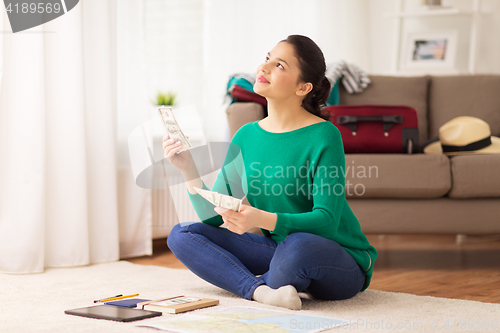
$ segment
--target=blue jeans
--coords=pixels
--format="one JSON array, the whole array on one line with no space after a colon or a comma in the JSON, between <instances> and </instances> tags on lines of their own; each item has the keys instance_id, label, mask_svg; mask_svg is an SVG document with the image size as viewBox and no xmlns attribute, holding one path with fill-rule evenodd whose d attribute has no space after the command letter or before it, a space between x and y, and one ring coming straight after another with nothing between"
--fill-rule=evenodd
<instances>
[{"instance_id":1,"label":"blue jeans","mask_svg":"<svg viewBox=\"0 0 500 333\"><path fill-rule=\"evenodd\" d=\"M177 224L170 233L167 240L167 245L177 258L196 275L210 283L247 299L251 299L256 288L260 285L265 284L274 289L287 285L293 285L299 292L306 291L317 299L338 300L350 298L359 292L365 281L365 275L350 254L334 241L308 233L294 233L278 244L269 237L251 233L239 235L224 228L214 227L208 224L187 222Z\"/></svg>"}]
</instances>

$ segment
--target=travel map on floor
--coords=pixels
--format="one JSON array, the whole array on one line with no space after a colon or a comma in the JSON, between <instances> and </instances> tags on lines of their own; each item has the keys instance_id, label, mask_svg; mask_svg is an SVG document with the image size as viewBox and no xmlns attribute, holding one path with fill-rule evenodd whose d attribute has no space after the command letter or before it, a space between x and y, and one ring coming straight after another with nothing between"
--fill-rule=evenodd
<instances>
[{"instance_id":1,"label":"travel map on floor","mask_svg":"<svg viewBox=\"0 0 500 333\"><path fill-rule=\"evenodd\" d=\"M303 315L293 312L278 311L247 307L230 307L210 312L206 312L199 314L194 313L157 320L144 324L140 324L137 326L144 326L181 333L193 332L202 333L213 333L220 332L228 333L232 332L247 333L269 332L278 333L312 333L334 328L339 328L343 326L348 325L348 321L334 318Z\"/></svg>"}]
</instances>

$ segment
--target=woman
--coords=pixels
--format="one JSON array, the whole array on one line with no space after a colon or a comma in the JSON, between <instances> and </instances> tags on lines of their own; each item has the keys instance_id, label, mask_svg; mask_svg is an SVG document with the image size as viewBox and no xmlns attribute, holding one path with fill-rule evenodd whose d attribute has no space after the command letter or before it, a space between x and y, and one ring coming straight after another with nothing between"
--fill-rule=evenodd
<instances>
[{"instance_id":1,"label":"woman","mask_svg":"<svg viewBox=\"0 0 500 333\"><path fill-rule=\"evenodd\" d=\"M181 171L186 181L190 198L203 223L181 223L175 226L168 237L168 245L177 258L198 276L213 284L247 299L252 299L262 303L300 310L302 302L297 292L308 292L315 298L329 300L348 299L368 287L377 253L361 231L359 223L347 203L344 192L345 180L344 176L345 158L340 133L334 125L320 117L320 106L324 105L329 94L330 85L325 75L326 68L323 54L317 45L306 36L292 35L279 43L269 52L264 63L258 67L254 90L268 100L268 116L262 120L244 125L235 135L231 142L239 147L246 172L234 172L238 181L227 181L227 173L218 176L212 191L222 192L228 184L240 183L249 204L242 204L239 213L208 204L192 187L209 189L200 179L189 151L176 154L182 147L165 136L163 144L166 159ZM210 217L202 212L213 208L218 214ZM256 227L260 228L263 235L247 232ZM224 222L227 228L219 228Z\"/></svg>"}]
</instances>

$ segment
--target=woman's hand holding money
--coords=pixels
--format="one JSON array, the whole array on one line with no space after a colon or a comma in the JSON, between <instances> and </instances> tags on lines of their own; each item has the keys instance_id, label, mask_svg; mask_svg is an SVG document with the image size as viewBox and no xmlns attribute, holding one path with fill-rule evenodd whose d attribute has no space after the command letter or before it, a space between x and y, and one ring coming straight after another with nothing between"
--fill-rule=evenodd
<instances>
[{"instance_id":1,"label":"woman's hand holding money","mask_svg":"<svg viewBox=\"0 0 500 333\"><path fill-rule=\"evenodd\" d=\"M220 207L215 207L215 211L220 215L221 215L226 225L228 230L238 234L242 234L254 228L260 228L272 231L276 225L277 216L275 213L271 213L261 210L249 205L242 204L241 207L240 212L238 212Z\"/></svg>"},{"instance_id":2,"label":"woman's hand holding money","mask_svg":"<svg viewBox=\"0 0 500 333\"><path fill-rule=\"evenodd\" d=\"M182 171L187 171L191 165L195 164L189 151L184 151L178 154L175 154L182 149L182 143L179 141L176 142L174 139L170 139L167 134L163 139L163 144L164 156L173 166Z\"/></svg>"}]
</instances>

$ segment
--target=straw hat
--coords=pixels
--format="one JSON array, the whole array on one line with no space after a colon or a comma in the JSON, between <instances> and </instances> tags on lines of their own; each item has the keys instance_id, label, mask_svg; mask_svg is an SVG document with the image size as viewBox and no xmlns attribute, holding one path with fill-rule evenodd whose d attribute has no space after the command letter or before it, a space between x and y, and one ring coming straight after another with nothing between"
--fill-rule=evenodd
<instances>
[{"instance_id":1,"label":"straw hat","mask_svg":"<svg viewBox=\"0 0 500 333\"><path fill-rule=\"evenodd\" d=\"M462 116L451 120L439 128L439 141L431 143L424 148L424 153L429 154L463 155L464 154L500 154L500 138L491 135L491 131L489 125L484 121L476 117Z\"/></svg>"}]
</instances>

